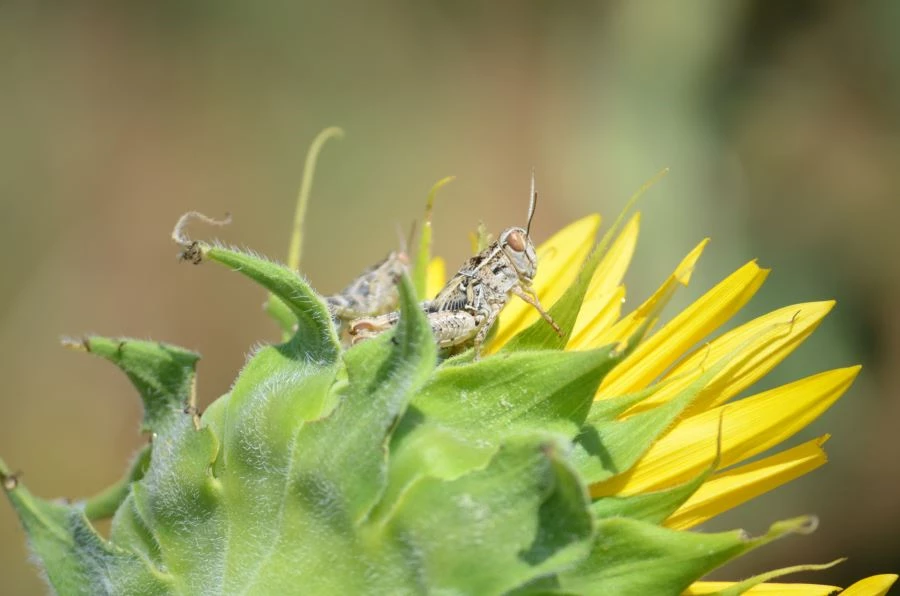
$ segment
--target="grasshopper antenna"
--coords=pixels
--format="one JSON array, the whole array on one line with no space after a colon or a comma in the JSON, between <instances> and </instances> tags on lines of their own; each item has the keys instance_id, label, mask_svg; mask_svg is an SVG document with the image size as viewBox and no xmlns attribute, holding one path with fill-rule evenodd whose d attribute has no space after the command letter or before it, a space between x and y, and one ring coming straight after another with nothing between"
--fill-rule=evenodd
<instances>
[{"instance_id":1,"label":"grasshopper antenna","mask_svg":"<svg viewBox=\"0 0 900 596\"><path fill-rule=\"evenodd\" d=\"M534 169L532 169L531 184L530 203L527 222L526 231L526 236L530 236L530 228L533 218L536 206L537 196L535 177Z\"/></svg>"},{"instance_id":2,"label":"grasshopper antenna","mask_svg":"<svg viewBox=\"0 0 900 596\"><path fill-rule=\"evenodd\" d=\"M417 228L417 221L413 219L410 229L406 237L404 237L402 228L398 221L395 229L400 246L401 252L408 255L410 246L412 246L413 241Z\"/></svg>"}]
</instances>

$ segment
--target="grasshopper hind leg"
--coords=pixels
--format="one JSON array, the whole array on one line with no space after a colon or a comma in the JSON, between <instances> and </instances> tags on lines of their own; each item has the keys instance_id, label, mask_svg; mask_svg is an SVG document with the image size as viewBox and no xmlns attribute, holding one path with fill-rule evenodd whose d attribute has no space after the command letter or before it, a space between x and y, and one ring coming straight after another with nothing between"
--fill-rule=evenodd
<instances>
[{"instance_id":1,"label":"grasshopper hind leg","mask_svg":"<svg viewBox=\"0 0 900 596\"><path fill-rule=\"evenodd\" d=\"M351 339L351 346L355 344L374 337L394 327L399 320L399 312L392 312L387 314L374 317L367 317L355 319L349 324L348 333Z\"/></svg>"},{"instance_id":2,"label":"grasshopper hind leg","mask_svg":"<svg viewBox=\"0 0 900 596\"><path fill-rule=\"evenodd\" d=\"M442 349L453 348L466 343L480 333L479 318L475 315L465 311L435 311L429 308L429 303L423 303L423 309L437 344ZM369 339L389 330L396 325L400 317L400 312L393 312L385 315L357 319L350 324L349 331L352 344Z\"/></svg>"},{"instance_id":3,"label":"grasshopper hind leg","mask_svg":"<svg viewBox=\"0 0 900 596\"><path fill-rule=\"evenodd\" d=\"M465 343L478 333L478 320L475 315L465 311L439 311L426 314L433 333L435 340L440 348L452 348Z\"/></svg>"}]
</instances>

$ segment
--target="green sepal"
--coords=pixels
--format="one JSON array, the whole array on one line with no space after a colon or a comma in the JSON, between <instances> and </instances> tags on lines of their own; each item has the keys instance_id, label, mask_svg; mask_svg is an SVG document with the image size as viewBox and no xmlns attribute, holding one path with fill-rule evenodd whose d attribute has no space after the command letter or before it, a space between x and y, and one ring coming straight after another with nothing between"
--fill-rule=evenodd
<instances>
[{"instance_id":1,"label":"green sepal","mask_svg":"<svg viewBox=\"0 0 900 596\"><path fill-rule=\"evenodd\" d=\"M555 587L565 593L592 594L614 594L621 596L656 594L680 594L692 583L723 564L749 551L789 534L810 532L814 527L814 518L802 517L773 524L764 536L749 539L743 531L708 534L670 530L647 522L624 518L598 519L593 549L590 556L574 569L558 574ZM554 593L550 586L541 586L544 593Z\"/></svg>"},{"instance_id":2,"label":"green sepal","mask_svg":"<svg viewBox=\"0 0 900 596\"><path fill-rule=\"evenodd\" d=\"M91 336L77 342L67 340L66 345L101 357L113 363L124 372L137 390L143 403L144 413L141 430L155 434L164 433L187 413L193 413L195 406L195 384L196 364L201 356L183 348L158 342L130 339L119 339ZM149 464L152 448L146 445L135 456L127 473L117 482L86 501L83 506L86 517L92 520L112 517L129 494L132 483L142 478Z\"/></svg>"},{"instance_id":3,"label":"green sepal","mask_svg":"<svg viewBox=\"0 0 900 596\"><path fill-rule=\"evenodd\" d=\"M286 346L306 358L324 363L337 361L340 351L340 344L331 317L323 299L315 292L299 274L284 266L250 254L218 246L202 246L203 257L219 262L248 277L283 301L297 319L294 334Z\"/></svg>"},{"instance_id":4,"label":"green sepal","mask_svg":"<svg viewBox=\"0 0 900 596\"><path fill-rule=\"evenodd\" d=\"M602 377L616 364L617 355L609 350L602 349L585 352L527 352L503 354L475 362L449 366L445 362L416 396L393 437L390 480L386 494L376 509L375 516L384 516L402 493L424 476L452 479L472 470L484 467L503 441L513 436L537 432L554 432L573 439L584 421Z\"/></svg>"},{"instance_id":5,"label":"green sepal","mask_svg":"<svg viewBox=\"0 0 900 596\"><path fill-rule=\"evenodd\" d=\"M110 541L120 548L135 553L156 567L162 567L161 548L141 512L146 510L146 503L138 503L139 498L132 486L127 496L116 512L112 520L110 535Z\"/></svg>"},{"instance_id":6,"label":"green sepal","mask_svg":"<svg viewBox=\"0 0 900 596\"><path fill-rule=\"evenodd\" d=\"M471 471L485 467L499 447L493 442L473 442L456 430L427 422L415 408L410 408L400 423L392 438L390 466L388 472L388 483L378 504L372 510L371 517L376 523L388 516L406 491L424 478L437 478L445 480L453 480Z\"/></svg>"},{"instance_id":7,"label":"green sepal","mask_svg":"<svg viewBox=\"0 0 900 596\"><path fill-rule=\"evenodd\" d=\"M409 489L384 523L376 528L393 545L392 564L407 566L416 591L464 594L501 594L530 582L536 578L572 567L588 555L593 529L585 487L563 457L566 442L548 435L531 435L512 439L504 444L486 467L449 481L425 477Z\"/></svg>"},{"instance_id":8,"label":"green sepal","mask_svg":"<svg viewBox=\"0 0 900 596\"><path fill-rule=\"evenodd\" d=\"M592 503L591 508L595 516L599 519L618 517L627 517L652 523L660 524L681 507L702 485L714 471L718 461L689 481L670 488L646 493L624 496L607 496L601 497Z\"/></svg>"},{"instance_id":9,"label":"green sepal","mask_svg":"<svg viewBox=\"0 0 900 596\"><path fill-rule=\"evenodd\" d=\"M0 481L28 536L30 547L53 589L60 594L93 596L99 594L157 594L169 592L173 578L153 566L146 560L103 539L92 527L78 506L49 501L35 497L10 472L4 463L0 460Z\"/></svg>"},{"instance_id":10,"label":"green sepal","mask_svg":"<svg viewBox=\"0 0 900 596\"><path fill-rule=\"evenodd\" d=\"M845 561L844 557L824 564L806 564L793 566L774 570L756 575L726 588L715 593L715 596L738 596L748 591L759 584L794 573L826 570Z\"/></svg>"},{"instance_id":11,"label":"green sepal","mask_svg":"<svg viewBox=\"0 0 900 596\"><path fill-rule=\"evenodd\" d=\"M442 365L413 401L410 411L395 436L398 463L410 455L419 463L415 466L416 474L426 473L432 467L422 457L433 458L435 467L452 476L482 464L505 438L511 435L539 431L553 431L573 438L585 420L598 386L607 372L617 363L617 356L608 349L583 352L542 351L502 354L475 362L450 366ZM403 466L398 465L391 480L405 484L401 479ZM443 452L442 447L451 446L451 452Z\"/></svg>"},{"instance_id":12,"label":"green sepal","mask_svg":"<svg viewBox=\"0 0 900 596\"><path fill-rule=\"evenodd\" d=\"M270 294L264 305L264 310L274 321L282 333L282 341L288 342L294 333L294 329L297 323L297 318L288 306L281 299Z\"/></svg>"},{"instance_id":13,"label":"green sepal","mask_svg":"<svg viewBox=\"0 0 900 596\"><path fill-rule=\"evenodd\" d=\"M617 408L600 408L591 412L576 441L572 456L576 466L590 485L626 472L637 462L678 417L707 387L710 381L732 362L727 356L717 362L670 400L652 408L621 419L609 417ZM625 397L615 406L620 407L628 403L633 397L643 395L647 397L665 385L659 383L649 391Z\"/></svg>"},{"instance_id":14,"label":"green sepal","mask_svg":"<svg viewBox=\"0 0 900 596\"><path fill-rule=\"evenodd\" d=\"M341 363L327 364L306 360L284 346L265 347L252 357L229 393L215 402L200 420L184 417L184 426L156 440L150 469L115 518L112 538L172 571L176 584L175 591L185 593L281 593L295 591L300 584L313 593L353 593L365 588L367 556L355 536L387 482L388 444L392 430L415 391L426 381L436 365L436 345L407 278L401 282L401 320L394 330L346 352ZM337 553L351 553L342 564L321 572L328 561L334 562Z\"/></svg>"},{"instance_id":15,"label":"green sepal","mask_svg":"<svg viewBox=\"0 0 900 596\"><path fill-rule=\"evenodd\" d=\"M654 523L661 524L682 506L712 475L719 466L721 459L721 417L715 457L705 470L686 482L670 487L661 490L625 496L604 496L596 499L592 504L591 508L595 516L599 519L615 517L626 517Z\"/></svg>"},{"instance_id":16,"label":"green sepal","mask_svg":"<svg viewBox=\"0 0 900 596\"><path fill-rule=\"evenodd\" d=\"M322 418L334 409L337 400L330 394L339 370L338 363L322 365L298 357L294 351L282 346L267 346L258 350L244 368L228 394L219 398L205 412L202 421L221 439L221 452L211 467L221 490L222 513L220 522L229 541L225 548L211 548L207 558L223 569L222 593L238 593L255 580L255 569L265 563L282 534L283 513L286 509L297 464L296 442L309 421Z\"/></svg>"},{"instance_id":17,"label":"green sepal","mask_svg":"<svg viewBox=\"0 0 900 596\"><path fill-rule=\"evenodd\" d=\"M641 390L623 395L596 400L593 402L589 416L589 421L593 424L599 424L608 423L614 421L632 407L643 401L659 391L667 383L664 381L649 386Z\"/></svg>"},{"instance_id":18,"label":"green sepal","mask_svg":"<svg viewBox=\"0 0 900 596\"><path fill-rule=\"evenodd\" d=\"M620 355L607 348L580 352L542 351L502 354L474 362L441 367L414 400L413 405L431 420L482 437L496 437L506 429L529 430L539 429L563 420L579 425L587 419L598 386L607 373L619 362Z\"/></svg>"},{"instance_id":19,"label":"green sepal","mask_svg":"<svg viewBox=\"0 0 900 596\"><path fill-rule=\"evenodd\" d=\"M201 425L210 427L218 438L224 436L224 430L231 399L231 392L229 391L213 401L201 414ZM245 367L241 374L245 374L250 362ZM269 348L260 348L257 355L264 350ZM256 360L255 356L251 361Z\"/></svg>"},{"instance_id":20,"label":"green sepal","mask_svg":"<svg viewBox=\"0 0 900 596\"><path fill-rule=\"evenodd\" d=\"M132 493L122 507L133 503L139 522L126 525L117 513L110 536L113 544L127 544L136 549L144 548L136 552L147 560L155 560L172 575L175 593L195 593L201 588L212 593L221 593L221 576L212 556L226 541L221 484L213 474L213 464L219 452L219 441L208 427L198 427L199 419L195 414L183 414L174 425L154 439L151 462L143 478L132 486ZM142 527L150 532L149 536L135 534Z\"/></svg>"},{"instance_id":21,"label":"green sepal","mask_svg":"<svg viewBox=\"0 0 900 596\"><path fill-rule=\"evenodd\" d=\"M410 280L405 276L399 281L401 318L393 330L361 344L346 352L344 358L347 370L347 382L340 389L341 402L330 417L314 424L300 437L297 448L301 458L313 458L307 462L313 475L306 481L329 485L346 500L343 506L353 523L361 523L379 499L387 483L389 447L392 434L410 402L432 374L437 362L437 348L428 322L415 296Z\"/></svg>"},{"instance_id":22,"label":"green sepal","mask_svg":"<svg viewBox=\"0 0 900 596\"><path fill-rule=\"evenodd\" d=\"M160 432L182 415L184 409L194 405L195 368L200 356L186 349L164 343L132 339L117 339L95 336L90 336L79 342L67 342L67 345L104 358L119 367L128 377L139 393L144 406L144 414L141 430L153 433Z\"/></svg>"}]
</instances>

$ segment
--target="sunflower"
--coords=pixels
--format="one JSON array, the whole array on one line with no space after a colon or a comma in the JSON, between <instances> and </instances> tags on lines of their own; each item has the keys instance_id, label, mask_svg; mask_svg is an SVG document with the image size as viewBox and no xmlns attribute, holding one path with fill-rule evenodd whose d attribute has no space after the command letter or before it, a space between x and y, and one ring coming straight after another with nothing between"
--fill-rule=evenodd
<instances>
[{"instance_id":1,"label":"sunflower","mask_svg":"<svg viewBox=\"0 0 900 596\"><path fill-rule=\"evenodd\" d=\"M709 371L711 364L726 359L730 362L704 380L702 390L629 470L589 486L592 499L639 496L670 490L697 477L714 462L714 468L688 499L661 522L666 527L685 531L825 465L827 434L748 463L750 459L781 445L824 413L848 390L862 367L852 366L819 373L783 386L736 399L804 342L833 308L835 301L806 302L783 307L708 340L754 296L769 274L753 260L736 270L656 331L661 309L679 286L685 286L710 239L705 239L686 255L659 288L637 308L623 315L626 291L623 279L637 245L641 215L637 212L622 228L593 271L565 351L593 350L610 344L627 345L639 330L645 331L636 347L604 377L594 399L599 402L637 393L647 396L620 414L622 420L670 402ZM568 225L538 247L539 269L533 284L542 304L554 304L577 279L581 265L591 253L602 218L592 214ZM522 301L514 299L500 314L497 328L485 352L499 353L512 339L539 321L539 313ZM841 589L835 586L765 582L745 593L831 594ZM872 575L844 590L842 594L885 594L898 575ZM437 257L429 264L427 294L434 297L445 281L446 264ZM725 582L696 582L685 594L707 594L732 588L738 584Z\"/></svg>"},{"instance_id":2,"label":"sunflower","mask_svg":"<svg viewBox=\"0 0 900 596\"><path fill-rule=\"evenodd\" d=\"M230 594L234 593L393 594L648 594L833 593L835 587L769 583L791 572L826 568L838 562L782 568L735 583L700 582L712 569L785 535L810 533L818 522L809 516L774 523L764 535L751 538L740 532L703 533L690 531L699 524L824 464L826 436L766 455L829 408L852 384L859 367L830 370L760 394L736 399L808 337L834 304L822 301L786 306L707 341L753 297L768 273L753 262L745 264L664 325L660 314L675 292L686 284L708 241L693 248L652 296L624 315L624 277L637 242L640 217L617 221L595 246L600 219L589 215L565 228L539 247L535 290L562 331L560 336L530 306L513 299L502 312L480 360L469 350L451 357L439 354L429 322L416 296L434 295L446 277L443 261L431 259L431 208L442 181L433 187L411 277L400 275L396 326L354 347L343 345L326 302L299 273L303 216L318 149L340 130L328 129L319 136L309 154L287 267L239 249L188 239L183 227L189 219L217 222L192 212L181 219L173 234L186 261L221 263L270 291L267 309L284 332L284 342L255 349L229 391L200 412L196 400L196 353L160 342L88 337L71 345L112 362L129 376L144 404L143 428L150 438L120 482L84 501L62 502L36 498L0 459L0 485L17 512L48 582L61 594ZM897 575L867 577L844 594L885 594ZM99 534L92 522L111 517L109 536Z\"/></svg>"}]
</instances>

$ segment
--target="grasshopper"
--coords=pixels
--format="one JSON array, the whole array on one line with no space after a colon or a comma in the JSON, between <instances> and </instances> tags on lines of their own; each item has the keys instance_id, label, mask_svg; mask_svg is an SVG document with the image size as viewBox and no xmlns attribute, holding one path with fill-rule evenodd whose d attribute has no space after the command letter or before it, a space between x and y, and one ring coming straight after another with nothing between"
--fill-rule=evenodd
<instances>
[{"instance_id":1,"label":"grasshopper","mask_svg":"<svg viewBox=\"0 0 900 596\"><path fill-rule=\"evenodd\" d=\"M409 259L405 250L393 251L383 260L367 269L340 292L325 298L327 305L339 332L349 322L361 317L382 315L396 309L399 301L397 281L401 275L408 271Z\"/></svg>"},{"instance_id":2,"label":"grasshopper","mask_svg":"<svg viewBox=\"0 0 900 596\"><path fill-rule=\"evenodd\" d=\"M405 241L398 227L398 236L401 246L400 250L392 251L382 260L364 271L342 290L336 294L324 297L339 335L345 330L348 323L359 318L382 315L397 309L399 301L398 281L402 275L409 272L408 246L412 243L416 227L414 222Z\"/></svg>"},{"instance_id":3,"label":"grasshopper","mask_svg":"<svg viewBox=\"0 0 900 596\"><path fill-rule=\"evenodd\" d=\"M471 345L474 349L476 359L480 354L480 349L499 313L514 294L535 308L543 318L558 334L562 335L560 328L542 306L531 285L537 270L537 258L535 248L530 237L530 230L537 199L533 177L531 197L526 227L511 227L503 231L497 240L468 260L439 293L434 300L422 302L422 306L440 348L454 348ZM350 323L349 332L353 343L373 337L393 327L399 321L400 313L395 311L379 316L359 318Z\"/></svg>"}]
</instances>

